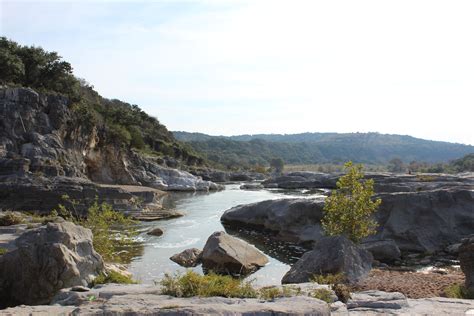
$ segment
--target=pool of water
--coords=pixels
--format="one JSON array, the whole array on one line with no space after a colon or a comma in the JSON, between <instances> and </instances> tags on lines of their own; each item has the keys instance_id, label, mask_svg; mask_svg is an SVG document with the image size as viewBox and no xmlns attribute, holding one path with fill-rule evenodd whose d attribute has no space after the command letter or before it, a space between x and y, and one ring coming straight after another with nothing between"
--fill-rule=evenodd
<instances>
[{"instance_id":1,"label":"pool of water","mask_svg":"<svg viewBox=\"0 0 474 316\"><path fill-rule=\"evenodd\" d=\"M150 236L145 233L140 234L139 239L143 242L144 246L142 254L133 258L129 268L135 278L142 283L151 283L162 278L167 273L183 272L187 269L180 266L169 259L173 255L191 247L202 249L212 232L225 230L220 221L221 215L229 208L243 204L247 204L270 199L312 197L321 194L305 190L284 191L278 190L261 190L255 191L239 190L240 184L229 184L224 191L209 193L170 193L163 202L165 206L176 209L185 213L183 217L155 222L141 224L144 231L152 227L159 227L165 232L161 237ZM265 285L280 284L281 278L290 268L289 264L295 261L304 250L292 244L273 241L263 235L251 231L240 230L227 232L242 238L261 249L269 257L269 263L264 267L248 277L254 280L256 285ZM202 268L199 266L191 269L202 274Z\"/></svg>"}]
</instances>

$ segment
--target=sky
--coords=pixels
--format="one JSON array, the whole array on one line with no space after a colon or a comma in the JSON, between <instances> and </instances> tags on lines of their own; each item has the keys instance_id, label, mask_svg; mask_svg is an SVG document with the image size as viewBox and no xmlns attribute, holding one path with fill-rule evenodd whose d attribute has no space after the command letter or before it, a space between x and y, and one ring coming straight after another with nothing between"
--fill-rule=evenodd
<instances>
[{"instance_id":1,"label":"sky","mask_svg":"<svg viewBox=\"0 0 474 316\"><path fill-rule=\"evenodd\" d=\"M393 1L375 0L279 1L275 0L231 1L227 0L205 1L128 1L56 0L46 1L0 0L0 34L25 45L33 45L56 51L74 66L74 74L90 82L102 96L137 104L148 113L156 117L170 129L219 135L270 133L331 132L374 132L409 135L427 139L474 144L474 1L401 0Z\"/></svg>"}]
</instances>

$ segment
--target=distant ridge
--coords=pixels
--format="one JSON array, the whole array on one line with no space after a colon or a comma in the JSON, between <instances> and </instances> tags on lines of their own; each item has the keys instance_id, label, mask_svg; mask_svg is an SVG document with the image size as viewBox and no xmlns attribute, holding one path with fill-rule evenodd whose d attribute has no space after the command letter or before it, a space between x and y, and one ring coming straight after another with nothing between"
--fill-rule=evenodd
<instances>
[{"instance_id":1,"label":"distant ridge","mask_svg":"<svg viewBox=\"0 0 474 316\"><path fill-rule=\"evenodd\" d=\"M223 164L249 165L264 164L274 157L281 157L288 164L338 163L349 160L362 163L379 164L385 164L393 158L400 158L403 162L420 161L433 163L450 161L474 152L474 146L440 141L425 140L406 135L400 135L373 133L317 133L241 135L228 137L224 136L213 136L201 133L191 133L178 131L173 133L176 138L191 145L195 150L204 154L212 161Z\"/></svg>"}]
</instances>

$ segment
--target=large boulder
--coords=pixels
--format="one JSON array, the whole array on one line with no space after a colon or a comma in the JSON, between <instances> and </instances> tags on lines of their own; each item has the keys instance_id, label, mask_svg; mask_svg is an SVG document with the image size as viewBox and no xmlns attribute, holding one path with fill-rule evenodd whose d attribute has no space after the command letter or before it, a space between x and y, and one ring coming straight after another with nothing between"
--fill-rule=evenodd
<instances>
[{"instance_id":1,"label":"large boulder","mask_svg":"<svg viewBox=\"0 0 474 316\"><path fill-rule=\"evenodd\" d=\"M379 225L377 233L363 241L393 240L401 251L414 252L433 252L442 250L448 245L458 241L474 231L474 190L469 187L453 187L436 190L415 192L381 193L376 196L382 198L382 204L374 215ZM276 232L278 238L298 242L315 242L322 237L322 230L320 222L323 216L324 198L318 197L313 199L284 199L264 201L247 205L237 206L226 211L221 218L223 223L232 227L241 226Z\"/></svg>"},{"instance_id":2,"label":"large boulder","mask_svg":"<svg viewBox=\"0 0 474 316\"><path fill-rule=\"evenodd\" d=\"M222 274L245 275L253 272L268 263L267 257L253 246L237 238L231 236L223 232L214 232L208 239L202 253L202 260L204 269Z\"/></svg>"},{"instance_id":3,"label":"large boulder","mask_svg":"<svg viewBox=\"0 0 474 316\"><path fill-rule=\"evenodd\" d=\"M183 251L170 257L170 260L184 267L194 267L201 263L201 259L202 251L199 249L195 248L191 248Z\"/></svg>"},{"instance_id":4,"label":"large boulder","mask_svg":"<svg viewBox=\"0 0 474 316\"><path fill-rule=\"evenodd\" d=\"M361 244L361 247L368 251L372 254L375 259L381 262L389 263L394 261L400 259L401 255L401 251L393 240L377 240L375 241L371 241Z\"/></svg>"},{"instance_id":5,"label":"large boulder","mask_svg":"<svg viewBox=\"0 0 474 316\"><path fill-rule=\"evenodd\" d=\"M88 229L76 225L70 222L49 223L45 226L29 230L22 234L15 242L16 248L0 257L0 301L4 306L23 304L47 304L60 289L79 285L86 286L99 274L104 271L104 264L101 256L93 249L92 240L92 232Z\"/></svg>"},{"instance_id":6,"label":"large boulder","mask_svg":"<svg viewBox=\"0 0 474 316\"><path fill-rule=\"evenodd\" d=\"M369 252L357 246L347 238L342 236L335 236L331 237L324 237L317 242L313 250L305 253L300 260L298 260L284 276L281 283L302 283L310 281L314 275L318 275L337 274L342 273L346 283L355 283L367 276L371 269L373 257Z\"/></svg>"},{"instance_id":7,"label":"large boulder","mask_svg":"<svg viewBox=\"0 0 474 316\"><path fill-rule=\"evenodd\" d=\"M232 226L246 226L278 232L279 238L300 242L317 240L323 236L323 231L319 224L323 216L324 198L317 198L315 199L286 199L270 200L244 205L239 205L228 210L222 215L221 220L224 224Z\"/></svg>"},{"instance_id":8,"label":"large boulder","mask_svg":"<svg viewBox=\"0 0 474 316\"><path fill-rule=\"evenodd\" d=\"M465 285L467 289L474 292L474 235L472 235L462 240L462 244L459 248L459 257L461 268L465 276Z\"/></svg>"}]
</instances>

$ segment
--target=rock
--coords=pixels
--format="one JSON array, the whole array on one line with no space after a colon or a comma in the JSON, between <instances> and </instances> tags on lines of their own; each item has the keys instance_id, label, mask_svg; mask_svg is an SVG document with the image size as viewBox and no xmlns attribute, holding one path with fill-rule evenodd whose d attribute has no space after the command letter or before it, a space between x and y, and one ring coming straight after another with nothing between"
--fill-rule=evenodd
<instances>
[{"instance_id":1,"label":"rock","mask_svg":"<svg viewBox=\"0 0 474 316\"><path fill-rule=\"evenodd\" d=\"M298 260L284 276L281 283L300 283L310 281L314 275L321 275L342 273L347 283L355 283L361 280L367 276L371 269L373 259L371 254L367 251L357 246L345 237L339 236L333 237L324 237L317 242L313 250L305 253L300 260Z\"/></svg>"},{"instance_id":2,"label":"rock","mask_svg":"<svg viewBox=\"0 0 474 316\"><path fill-rule=\"evenodd\" d=\"M474 190L463 187L453 187L429 191L413 192L385 193L377 194L383 201L375 215L379 227L376 234L363 241L393 240L401 251L422 253L443 250L446 244L457 242L474 231ZM256 228L260 230L270 230L276 233L277 238L298 242L315 242L323 235L320 221L323 216L324 197L318 197L313 199L284 199L264 201L247 205L238 206L226 211L221 218L223 223L232 227L242 227Z\"/></svg>"},{"instance_id":3,"label":"rock","mask_svg":"<svg viewBox=\"0 0 474 316\"><path fill-rule=\"evenodd\" d=\"M61 292L61 300L55 300L55 304L73 304L77 306L74 310L74 315L152 315L259 315L330 315L330 310L328 304L320 300L306 296L301 296L281 298L276 298L271 301L264 301L254 298L247 299L243 298L206 297L179 298L160 295L160 287L145 285L125 285L109 284L102 287L93 289L87 293L78 293L67 291ZM32 307L18 307L7 311L14 314L26 311L31 311ZM89 300L92 296L97 298L97 301Z\"/></svg>"},{"instance_id":4,"label":"rock","mask_svg":"<svg viewBox=\"0 0 474 316\"><path fill-rule=\"evenodd\" d=\"M203 268L209 271L222 274L245 275L253 272L268 263L267 257L253 246L237 238L231 236L223 232L214 232L208 239L203 249L202 256Z\"/></svg>"},{"instance_id":5,"label":"rock","mask_svg":"<svg viewBox=\"0 0 474 316\"><path fill-rule=\"evenodd\" d=\"M77 286L86 286L98 275L104 271L104 264L101 256L92 248L92 234L90 230L69 222L51 223L36 229L26 230L15 242L17 248L0 257L0 270L2 274L0 278L0 301L7 306L19 304L48 304L56 293L63 288Z\"/></svg>"},{"instance_id":6,"label":"rock","mask_svg":"<svg viewBox=\"0 0 474 316\"><path fill-rule=\"evenodd\" d=\"M375 259L381 262L393 262L401 258L401 254L400 250L396 244L393 240L378 240L376 241L361 243L361 247L368 251L372 254Z\"/></svg>"},{"instance_id":7,"label":"rock","mask_svg":"<svg viewBox=\"0 0 474 316\"><path fill-rule=\"evenodd\" d=\"M474 292L474 235L472 235L462 240L462 244L459 248L459 257L461 268L465 276L465 287L469 290Z\"/></svg>"},{"instance_id":8,"label":"rock","mask_svg":"<svg viewBox=\"0 0 474 316\"><path fill-rule=\"evenodd\" d=\"M127 266L117 263L105 263L104 265L105 271L107 274L111 272L114 272L123 276L126 278L132 278L132 273L131 273L127 270Z\"/></svg>"},{"instance_id":9,"label":"rock","mask_svg":"<svg viewBox=\"0 0 474 316\"><path fill-rule=\"evenodd\" d=\"M259 190L264 188L262 184L256 183L248 183L240 186L240 189L245 190Z\"/></svg>"},{"instance_id":10,"label":"rock","mask_svg":"<svg viewBox=\"0 0 474 316\"><path fill-rule=\"evenodd\" d=\"M375 192L417 192L444 189L454 187L472 187L474 183L473 177L469 175L465 176L461 175L433 174L421 174L413 175L385 173L369 173L365 175L365 179L375 179ZM331 174L316 172L293 172L282 175L276 175L262 183L266 187L289 189L311 189L316 188L335 189L337 180L343 174L339 173L331 173Z\"/></svg>"},{"instance_id":11,"label":"rock","mask_svg":"<svg viewBox=\"0 0 474 316\"><path fill-rule=\"evenodd\" d=\"M323 232L319 223L323 216L322 209L324 205L324 198L319 198L315 199L286 199L270 200L244 205L237 206L228 210L222 215L221 220L225 225L229 225L233 227L246 226L278 232L279 238L300 242L317 240L323 236Z\"/></svg>"},{"instance_id":12,"label":"rock","mask_svg":"<svg viewBox=\"0 0 474 316\"><path fill-rule=\"evenodd\" d=\"M170 257L170 261L171 260L180 265L184 267L194 267L201 263L201 259L202 251L199 249L195 248L191 248L183 251Z\"/></svg>"},{"instance_id":13,"label":"rock","mask_svg":"<svg viewBox=\"0 0 474 316\"><path fill-rule=\"evenodd\" d=\"M445 250L448 254L455 255L457 256L459 252L459 249L461 245L461 243L456 243L449 245Z\"/></svg>"},{"instance_id":14,"label":"rock","mask_svg":"<svg viewBox=\"0 0 474 316\"><path fill-rule=\"evenodd\" d=\"M386 310L395 309L395 310L409 307L407 299L402 293L396 292L391 292L391 293L373 290L365 291L352 294L352 298L347 302L347 309L350 311L360 309L369 309Z\"/></svg>"},{"instance_id":15,"label":"rock","mask_svg":"<svg viewBox=\"0 0 474 316\"><path fill-rule=\"evenodd\" d=\"M147 235L158 236L162 236L164 232L163 231L163 230L157 227L150 229L147 233Z\"/></svg>"}]
</instances>

